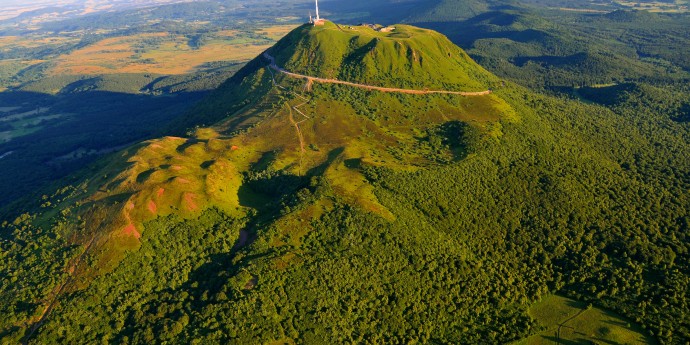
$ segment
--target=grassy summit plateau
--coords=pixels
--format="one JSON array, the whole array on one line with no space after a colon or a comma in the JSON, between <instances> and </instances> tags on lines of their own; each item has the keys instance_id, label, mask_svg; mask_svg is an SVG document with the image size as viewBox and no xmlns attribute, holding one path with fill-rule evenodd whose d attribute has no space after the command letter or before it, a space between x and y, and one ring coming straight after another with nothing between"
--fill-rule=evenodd
<instances>
[{"instance_id":1,"label":"grassy summit plateau","mask_svg":"<svg viewBox=\"0 0 690 345\"><path fill-rule=\"evenodd\" d=\"M392 31L386 32L378 31L366 26L346 26L328 22L323 26L304 25L293 31L268 51L275 55L278 65L290 71L306 75L350 81L388 87L425 89L426 88L456 91L483 91L490 87L490 83L498 80L477 64L461 49L448 40L445 36L437 32L407 25L394 25Z\"/></svg>"}]
</instances>

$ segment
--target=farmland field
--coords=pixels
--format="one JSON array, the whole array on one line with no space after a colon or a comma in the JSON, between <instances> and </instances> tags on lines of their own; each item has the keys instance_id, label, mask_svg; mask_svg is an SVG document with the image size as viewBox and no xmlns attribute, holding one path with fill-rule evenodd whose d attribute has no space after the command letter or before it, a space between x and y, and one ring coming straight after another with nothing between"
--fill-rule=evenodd
<instances>
[{"instance_id":1,"label":"farmland field","mask_svg":"<svg viewBox=\"0 0 690 345\"><path fill-rule=\"evenodd\" d=\"M257 31L266 33L266 38L253 35L249 36L247 32L223 31L209 36L201 46L194 48L188 37L163 32L108 38L89 46L59 57L56 61L56 66L49 71L50 75L63 75L67 74L80 75L123 73L184 74L202 70L204 65L213 62L246 61L256 56L272 45L273 41L281 37L295 26L282 26L270 27Z\"/></svg>"},{"instance_id":2,"label":"farmland field","mask_svg":"<svg viewBox=\"0 0 690 345\"><path fill-rule=\"evenodd\" d=\"M621 5L639 10L644 10L652 12L680 13L688 12L689 8L690 2L686 0L677 0L673 2L663 1L631 1L617 0L615 2Z\"/></svg>"}]
</instances>

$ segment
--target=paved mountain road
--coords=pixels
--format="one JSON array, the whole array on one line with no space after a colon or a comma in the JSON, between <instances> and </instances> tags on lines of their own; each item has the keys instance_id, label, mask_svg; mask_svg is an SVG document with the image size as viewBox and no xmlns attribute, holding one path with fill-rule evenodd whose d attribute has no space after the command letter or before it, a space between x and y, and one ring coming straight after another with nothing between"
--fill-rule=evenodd
<instances>
[{"instance_id":1,"label":"paved mountain road","mask_svg":"<svg viewBox=\"0 0 690 345\"><path fill-rule=\"evenodd\" d=\"M274 70L281 73L294 78L306 79L310 85L314 82L336 84L345 85L370 90L374 90L384 92L391 92L409 94L448 94L466 96L481 96L491 94L491 90L475 92L448 91L442 90L421 90L409 89L393 88L374 86L365 84L361 84L334 79L322 78L304 75L296 73L290 72L280 67L275 63L275 59L266 51L263 56L270 61L269 67Z\"/></svg>"}]
</instances>

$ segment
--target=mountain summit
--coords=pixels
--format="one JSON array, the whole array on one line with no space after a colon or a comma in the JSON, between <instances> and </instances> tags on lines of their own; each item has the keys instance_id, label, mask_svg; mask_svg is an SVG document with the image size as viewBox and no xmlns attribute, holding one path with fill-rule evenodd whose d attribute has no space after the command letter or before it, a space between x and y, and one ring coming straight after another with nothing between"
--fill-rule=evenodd
<instances>
[{"instance_id":1,"label":"mountain summit","mask_svg":"<svg viewBox=\"0 0 690 345\"><path fill-rule=\"evenodd\" d=\"M441 33L406 25L383 27L371 25L351 26L343 26L329 22L322 26L304 25L294 30L268 51L276 58L277 64L292 72L317 77L335 79L385 87L431 89L440 89L456 91L484 91L497 79L473 61L464 51L453 44Z\"/></svg>"}]
</instances>

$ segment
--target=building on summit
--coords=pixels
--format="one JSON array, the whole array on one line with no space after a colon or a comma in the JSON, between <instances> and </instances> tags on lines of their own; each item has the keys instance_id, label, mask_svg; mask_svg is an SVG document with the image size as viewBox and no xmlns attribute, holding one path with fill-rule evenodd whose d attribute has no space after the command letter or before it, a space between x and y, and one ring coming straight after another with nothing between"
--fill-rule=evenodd
<instances>
[{"instance_id":1,"label":"building on summit","mask_svg":"<svg viewBox=\"0 0 690 345\"><path fill-rule=\"evenodd\" d=\"M321 18L319 13L318 0L315 0L316 10L316 16L317 17L313 18L310 13L309 19L309 23L314 25L315 26L321 26L325 24L325 19Z\"/></svg>"}]
</instances>

